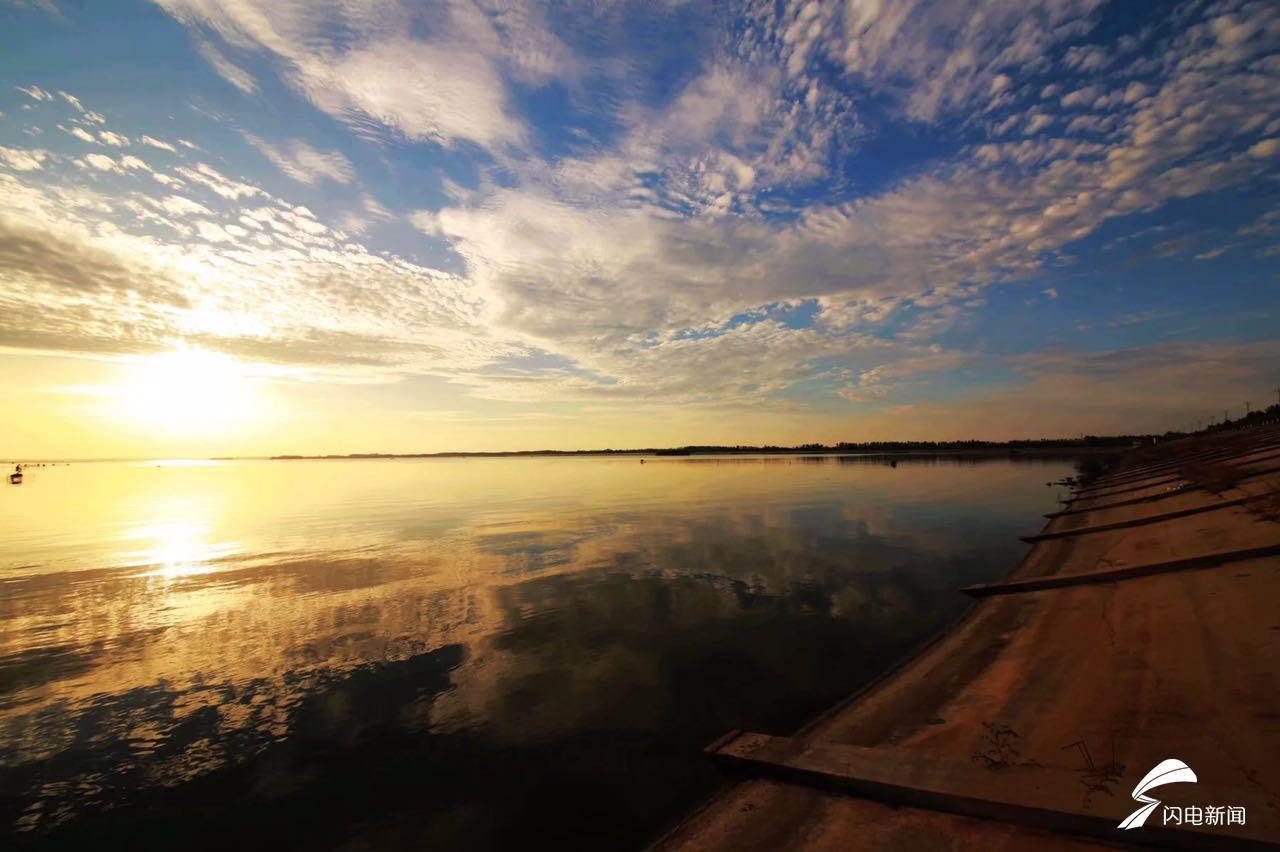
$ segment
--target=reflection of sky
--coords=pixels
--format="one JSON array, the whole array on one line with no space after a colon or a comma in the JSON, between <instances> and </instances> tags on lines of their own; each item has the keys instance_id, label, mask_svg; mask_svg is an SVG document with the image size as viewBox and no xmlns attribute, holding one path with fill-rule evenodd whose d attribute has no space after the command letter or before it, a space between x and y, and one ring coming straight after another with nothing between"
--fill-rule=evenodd
<instances>
[{"instance_id":1,"label":"reflection of sky","mask_svg":"<svg viewBox=\"0 0 1280 852\"><path fill-rule=\"evenodd\" d=\"M21 546L7 569L8 591L0 603L0 766L20 767L5 787L24 790L20 810L29 824L44 825L69 801L141 794L131 768L146 768L147 784L182 781L288 746L307 724L343 741L372 726L523 744L559 741L595 729L645 731L658 738L716 725L757 698L698 676L688 661L710 654L778 700L755 712L812 712L831 690L873 670L957 610L956 586L1007 572L1020 552L1015 536L1035 525L1034 507L1048 507L1055 493L1043 486L1065 470L1064 464L856 465L835 463L636 464L634 460L572 459L377 463L241 463L191 468L82 464L43 477L23 515L6 505L2 528ZM429 658L439 690L376 700L394 674ZM343 693L341 720L323 715L315 702L333 689ZM60 791L35 812L30 792L51 782Z\"/></svg>"}]
</instances>

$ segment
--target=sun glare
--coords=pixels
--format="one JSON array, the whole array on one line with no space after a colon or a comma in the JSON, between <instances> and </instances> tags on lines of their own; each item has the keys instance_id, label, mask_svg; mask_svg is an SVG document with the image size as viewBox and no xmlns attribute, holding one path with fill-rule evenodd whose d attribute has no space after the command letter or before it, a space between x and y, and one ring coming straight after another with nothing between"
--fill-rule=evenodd
<instances>
[{"instance_id":1,"label":"sun glare","mask_svg":"<svg viewBox=\"0 0 1280 852\"><path fill-rule=\"evenodd\" d=\"M172 579L216 572L217 568L209 563L233 553L233 547L228 543L213 543L208 541L210 530L208 525L191 521L167 521L143 526L130 532L127 538L141 540L151 545L132 554L132 558L152 569L141 575Z\"/></svg>"},{"instance_id":2,"label":"sun glare","mask_svg":"<svg viewBox=\"0 0 1280 852\"><path fill-rule=\"evenodd\" d=\"M183 349L140 358L130 364L125 380L119 388L119 403L121 416L168 430L188 432L207 432L242 423L254 417L256 405L255 381L233 357L198 349Z\"/></svg>"}]
</instances>

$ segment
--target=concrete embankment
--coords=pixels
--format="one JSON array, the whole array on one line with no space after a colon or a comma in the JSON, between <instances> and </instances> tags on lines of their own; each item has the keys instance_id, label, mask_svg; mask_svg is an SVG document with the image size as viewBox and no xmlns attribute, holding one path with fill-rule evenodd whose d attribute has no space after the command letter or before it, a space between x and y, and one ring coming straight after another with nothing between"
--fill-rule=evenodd
<instances>
[{"instance_id":1,"label":"concrete embankment","mask_svg":"<svg viewBox=\"0 0 1280 852\"><path fill-rule=\"evenodd\" d=\"M1179 848L1280 848L1280 427L1271 426L1172 444L1130 456L1055 512L1020 565L1002 582L963 589L979 600L961 622L903 665L791 736L733 731L707 749L733 782L658 842L657 849L777 850L782 849L1078 849L1155 845ZM1190 766L1198 781L1166 784L1145 794L1160 801L1142 827L1122 831L1117 825L1146 802L1130 797L1138 782L1166 758Z\"/></svg>"}]
</instances>

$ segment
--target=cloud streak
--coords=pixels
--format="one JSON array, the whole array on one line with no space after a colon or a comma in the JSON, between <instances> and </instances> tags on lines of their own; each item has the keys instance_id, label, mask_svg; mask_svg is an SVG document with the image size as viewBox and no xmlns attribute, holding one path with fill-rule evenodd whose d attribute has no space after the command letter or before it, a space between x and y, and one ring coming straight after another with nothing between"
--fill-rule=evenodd
<instances>
[{"instance_id":1,"label":"cloud streak","mask_svg":"<svg viewBox=\"0 0 1280 852\"><path fill-rule=\"evenodd\" d=\"M298 182L312 184L322 180L328 180L343 184L351 183L355 170L349 160L341 152L317 150L303 140L292 140L283 146L275 146L252 134L245 134L246 140L261 152L285 175Z\"/></svg>"}]
</instances>

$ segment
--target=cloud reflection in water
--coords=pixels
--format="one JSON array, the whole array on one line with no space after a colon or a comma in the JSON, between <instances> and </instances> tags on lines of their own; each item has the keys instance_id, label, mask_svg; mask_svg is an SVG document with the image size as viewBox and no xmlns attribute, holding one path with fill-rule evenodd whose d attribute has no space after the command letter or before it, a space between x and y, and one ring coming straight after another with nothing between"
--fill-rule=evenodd
<instances>
[{"instance_id":1,"label":"cloud reflection in water","mask_svg":"<svg viewBox=\"0 0 1280 852\"><path fill-rule=\"evenodd\" d=\"M115 531L94 544L55 532L67 519L56 499L9 524L28 548L7 572L0 610L0 816L24 838L188 838L199 846L231 841L248 819L269 839L326 846L353 836L375 845L497 846L533 832L565 843L567 801L607 845L637 845L716 783L699 746L732 726L784 732L865 681L961 610L955 586L998 576L1017 560L1030 506L1052 500L1043 485L1063 464L920 465L671 462L644 466L618 459L520 460L384 463L246 463L176 471L88 464L61 474L64 487L119 496L89 528Z\"/></svg>"}]
</instances>

